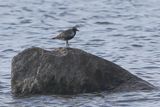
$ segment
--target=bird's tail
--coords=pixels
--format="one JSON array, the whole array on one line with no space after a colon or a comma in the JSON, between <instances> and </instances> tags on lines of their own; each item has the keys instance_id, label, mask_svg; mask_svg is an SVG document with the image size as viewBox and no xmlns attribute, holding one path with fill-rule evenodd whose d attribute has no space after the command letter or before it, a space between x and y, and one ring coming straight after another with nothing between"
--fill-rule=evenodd
<instances>
[{"instance_id":1,"label":"bird's tail","mask_svg":"<svg viewBox=\"0 0 160 107\"><path fill-rule=\"evenodd\" d=\"M52 39L57 39L57 37L53 37Z\"/></svg>"}]
</instances>

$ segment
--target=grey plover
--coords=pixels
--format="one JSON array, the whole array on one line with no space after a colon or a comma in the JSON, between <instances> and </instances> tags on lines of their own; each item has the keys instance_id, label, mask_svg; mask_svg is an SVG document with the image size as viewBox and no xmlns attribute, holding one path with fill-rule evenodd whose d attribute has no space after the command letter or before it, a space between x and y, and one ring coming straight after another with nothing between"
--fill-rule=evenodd
<instances>
[{"instance_id":1,"label":"grey plover","mask_svg":"<svg viewBox=\"0 0 160 107\"><path fill-rule=\"evenodd\" d=\"M73 28L66 30L62 32L58 35L57 36L52 38L53 39L57 39L66 41L66 47L69 47L69 45L68 41L73 38L76 34L76 31L80 31L75 27L71 27Z\"/></svg>"}]
</instances>

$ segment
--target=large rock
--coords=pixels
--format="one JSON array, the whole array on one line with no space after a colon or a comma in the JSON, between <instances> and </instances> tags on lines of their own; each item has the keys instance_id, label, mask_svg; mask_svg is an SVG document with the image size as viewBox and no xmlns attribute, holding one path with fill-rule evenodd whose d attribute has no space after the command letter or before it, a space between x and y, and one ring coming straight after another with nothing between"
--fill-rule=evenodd
<instances>
[{"instance_id":1,"label":"large rock","mask_svg":"<svg viewBox=\"0 0 160 107\"><path fill-rule=\"evenodd\" d=\"M86 93L90 92L109 91L123 91L144 90L148 90L156 88L149 83L141 79L130 73L121 67L111 62L86 52L79 49L67 48L58 48L51 51L44 50L40 48L33 47L25 50L14 57L12 62L11 83L12 89L12 93L15 95L41 94L69 94Z\"/></svg>"}]
</instances>

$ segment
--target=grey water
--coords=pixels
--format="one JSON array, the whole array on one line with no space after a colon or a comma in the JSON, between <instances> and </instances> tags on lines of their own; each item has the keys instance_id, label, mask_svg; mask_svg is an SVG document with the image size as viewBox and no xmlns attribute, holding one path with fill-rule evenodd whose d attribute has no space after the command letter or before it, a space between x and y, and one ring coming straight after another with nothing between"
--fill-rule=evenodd
<instances>
[{"instance_id":1,"label":"grey water","mask_svg":"<svg viewBox=\"0 0 160 107\"><path fill-rule=\"evenodd\" d=\"M15 98L11 93L11 86L10 82L11 78L11 63L13 56L14 56L23 50L30 47L35 46L47 49L57 47L61 47L65 46L65 42L57 40L51 40L50 38L54 37L61 31L76 25L79 26L79 31L74 39L70 40L71 47L75 48L79 48L111 61L123 67L132 73L158 87L160 84L160 0L0 0L0 107L160 107L160 91L157 90L153 91L141 91L117 93L105 93L107 92L98 93L82 94L70 96L43 95L20 98Z\"/></svg>"}]
</instances>

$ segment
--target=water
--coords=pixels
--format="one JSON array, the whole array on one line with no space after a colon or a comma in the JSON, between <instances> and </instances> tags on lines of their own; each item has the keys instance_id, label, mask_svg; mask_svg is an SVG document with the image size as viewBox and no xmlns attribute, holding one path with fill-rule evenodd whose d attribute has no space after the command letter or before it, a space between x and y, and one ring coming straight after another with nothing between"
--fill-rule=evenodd
<instances>
[{"instance_id":1,"label":"water","mask_svg":"<svg viewBox=\"0 0 160 107\"><path fill-rule=\"evenodd\" d=\"M65 42L56 40L54 41L50 39L50 38L58 34L62 30L66 29L75 25L79 25L79 31L74 39L70 41L71 47L82 49L116 63L120 65L134 74L158 87L160 84L160 47L160 0L0 0L0 106L3 107L50 107L126 107L160 107L160 91L143 91L119 93L108 93L104 92L100 93L83 94L72 96L53 96L55 95L47 96L42 95L40 96L34 96L22 98L16 98L11 95L11 86L10 82L11 78L11 60L17 53L29 47L36 46L46 48L60 47L65 46Z\"/></svg>"}]
</instances>

